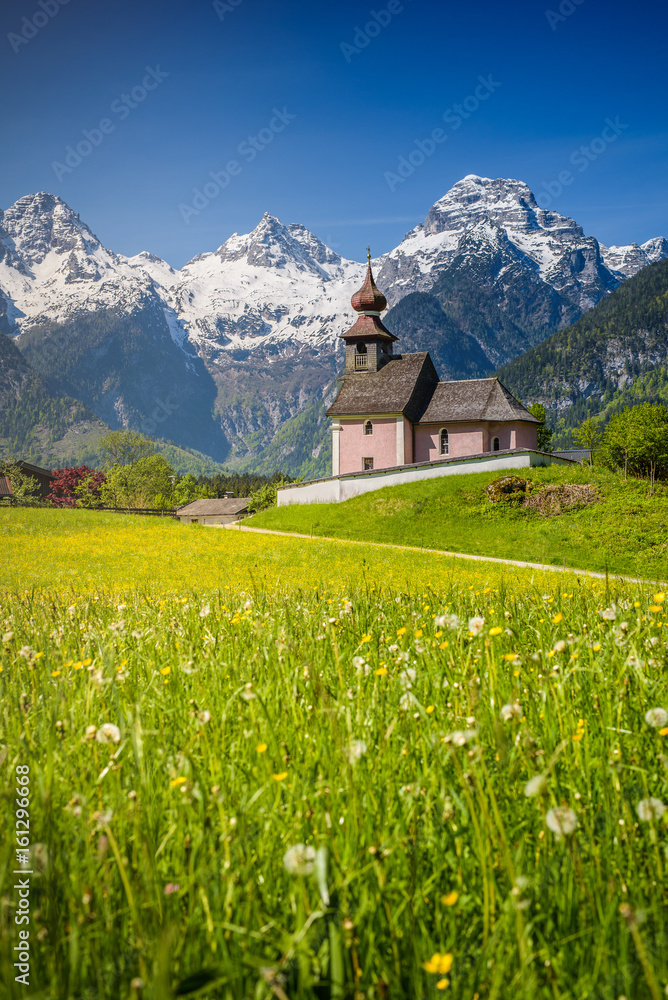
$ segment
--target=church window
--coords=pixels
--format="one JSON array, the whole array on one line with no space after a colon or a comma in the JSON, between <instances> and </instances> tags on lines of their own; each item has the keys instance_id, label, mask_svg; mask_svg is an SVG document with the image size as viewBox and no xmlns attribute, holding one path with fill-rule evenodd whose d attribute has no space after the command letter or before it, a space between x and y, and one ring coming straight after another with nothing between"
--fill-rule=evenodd
<instances>
[{"instance_id":1,"label":"church window","mask_svg":"<svg viewBox=\"0 0 668 1000\"><path fill-rule=\"evenodd\" d=\"M373 435L373 425L371 421L367 420L364 425L364 435Z\"/></svg>"},{"instance_id":2,"label":"church window","mask_svg":"<svg viewBox=\"0 0 668 1000\"><path fill-rule=\"evenodd\" d=\"M358 354L366 354L367 352L367 348L365 343L361 342L359 344L358 342L356 349Z\"/></svg>"},{"instance_id":3,"label":"church window","mask_svg":"<svg viewBox=\"0 0 668 1000\"><path fill-rule=\"evenodd\" d=\"M369 471L373 470L374 465L374 461L372 457L364 457L362 460L362 465L363 471Z\"/></svg>"},{"instance_id":4,"label":"church window","mask_svg":"<svg viewBox=\"0 0 668 1000\"><path fill-rule=\"evenodd\" d=\"M368 368L368 364L367 347L365 343L361 342L356 345L356 351L354 359L354 366L356 370Z\"/></svg>"},{"instance_id":5,"label":"church window","mask_svg":"<svg viewBox=\"0 0 668 1000\"><path fill-rule=\"evenodd\" d=\"M439 437L439 453L442 455L449 455L449 435L447 429L444 428L440 430Z\"/></svg>"},{"instance_id":6,"label":"church window","mask_svg":"<svg viewBox=\"0 0 668 1000\"><path fill-rule=\"evenodd\" d=\"M498 437L494 437L492 440L492 451L497 453L500 449L500 442Z\"/></svg>"}]
</instances>

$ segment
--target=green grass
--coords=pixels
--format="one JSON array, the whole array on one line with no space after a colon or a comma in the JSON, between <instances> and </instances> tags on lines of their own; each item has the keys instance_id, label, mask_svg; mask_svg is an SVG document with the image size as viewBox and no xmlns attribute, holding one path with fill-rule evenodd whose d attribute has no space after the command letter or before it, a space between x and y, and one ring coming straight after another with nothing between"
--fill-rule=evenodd
<instances>
[{"instance_id":1,"label":"green grass","mask_svg":"<svg viewBox=\"0 0 668 1000\"><path fill-rule=\"evenodd\" d=\"M390 998L515 1000L660 1000L668 983L668 946L665 932L668 813L643 821L645 799L668 801L668 726L646 722L648 709L668 708L667 596L650 587L468 563L440 557L206 529L85 511L10 511L2 525L3 563L13 562L12 591L4 589L0 611L0 996L9 1000L171 1000L185 996L221 1000L380 1000ZM31 844L30 986L16 983L16 814L18 779L27 773ZM300 843L318 854L301 875L285 866L285 853ZM553 831L554 808L573 809L578 826L561 840ZM527 796L526 783L542 774L543 791ZM435 954L451 956L451 970L439 973Z\"/></svg>"},{"instance_id":2,"label":"green grass","mask_svg":"<svg viewBox=\"0 0 668 1000\"><path fill-rule=\"evenodd\" d=\"M337 504L294 505L267 510L248 520L247 525L298 532L319 536L395 543L585 569L664 580L668 578L668 491L662 486L650 497L646 481L627 480L601 469L582 466L556 467L519 470L519 474L539 485L589 482L596 486L602 502L550 518L509 504L490 504L483 490L499 473L481 473L437 479L383 489Z\"/></svg>"}]
</instances>

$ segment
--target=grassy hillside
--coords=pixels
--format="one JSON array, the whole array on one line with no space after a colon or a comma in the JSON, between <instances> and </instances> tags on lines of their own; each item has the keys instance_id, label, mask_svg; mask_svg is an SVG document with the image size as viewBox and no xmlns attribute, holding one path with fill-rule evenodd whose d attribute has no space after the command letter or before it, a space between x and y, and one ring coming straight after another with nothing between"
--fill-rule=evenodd
<instances>
[{"instance_id":1,"label":"grassy hillside","mask_svg":"<svg viewBox=\"0 0 668 1000\"><path fill-rule=\"evenodd\" d=\"M435 555L250 534L86 511L0 510L0 581L11 586L0 609L0 718L2 770L0 861L0 978L3 1000L82 998L86 1000L403 1000L508 1000L660 1000L668 977L665 876L668 708L666 593L656 588L468 563ZM24 961L14 916L24 910L28 883L30 905L29 948ZM18 960L30 966L29 988L16 980Z\"/></svg>"},{"instance_id":2,"label":"grassy hillside","mask_svg":"<svg viewBox=\"0 0 668 1000\"><path fill-rule=\"evenodd\" d=\"M667 402L668 392L668 260L662 260L645 268L629 279L571 326L559 332L499 370L499 378L525 403L540 402L545 406L557 431L554 444L568 443L570 429L580 423L589 413L606 416L635 402Z\"/></svg>"},{"instance_id":3,"label":"grassy hillside","mask_svg":"<svg viewBox=\"0 0 668 1000\"><path fill-rule=\"evenodd\" d=\"M270 509L248 520L247 525L308 533L320 536L389 542L544 563L662 579L668 579L668 489L660 486L654 496L648 496L648 483L631 479L626 483L608 471L575 466L520 470L520 474L540 487L563 484L592 484L600 497L600 502L553 517L543 517L534 510L488 501L484 489L499 473L482 473L449 477L383 489L337 504L298 505Z\"/></svg>"}]
</instances>

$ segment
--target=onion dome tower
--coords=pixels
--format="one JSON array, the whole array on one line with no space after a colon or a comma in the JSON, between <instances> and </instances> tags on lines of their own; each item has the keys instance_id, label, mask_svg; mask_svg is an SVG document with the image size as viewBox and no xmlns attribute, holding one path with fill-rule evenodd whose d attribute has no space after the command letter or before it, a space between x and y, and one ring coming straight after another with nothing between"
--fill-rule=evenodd
<instances>
[{"instance_id":1,"label":"onion dome tower","mask_svg":"<svg viewBox=\"0 0 668 1000\"><path fill-rule=\"evenodd\" d=\"M370 248L368 248L367 260L368 264L366 277L363 286L352 296L351 303L353 308L359 315L353 326L345 333L340 335L345 344L346 356L345 376L379 371L387 362L393 358L392 345L398 338L385 328L379 315L387 308L386 298L375 284L372 273Z\"/></svg>"}]
</instances>

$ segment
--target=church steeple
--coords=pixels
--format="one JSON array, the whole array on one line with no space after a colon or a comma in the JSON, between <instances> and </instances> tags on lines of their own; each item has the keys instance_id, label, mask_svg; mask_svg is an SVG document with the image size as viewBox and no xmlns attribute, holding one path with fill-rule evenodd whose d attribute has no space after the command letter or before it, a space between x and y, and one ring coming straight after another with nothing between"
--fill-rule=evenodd
<instances>
[{"instance_id":1,"label":"church steeple","mask_svg":"<svg viewBox=\"0 0 668 1000\"><path fill-rule=\"evenodd\" d=\"M367 260L368 264L365 280L361 288L352 295L351 303L354 309L359 315L353 326L341 336L346 346L346 374L372 372L377 371L393 357L392 344L398 339L383 325L379 314L387 308L386 296L376 287L372 273L370 248L368 248Z\"/></svg>"}]
</instances>

